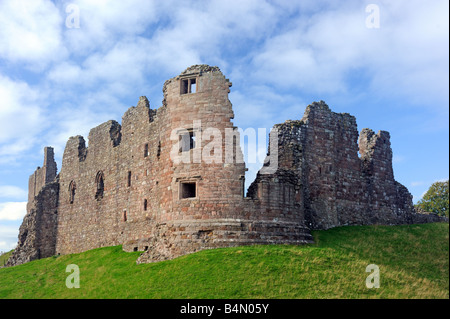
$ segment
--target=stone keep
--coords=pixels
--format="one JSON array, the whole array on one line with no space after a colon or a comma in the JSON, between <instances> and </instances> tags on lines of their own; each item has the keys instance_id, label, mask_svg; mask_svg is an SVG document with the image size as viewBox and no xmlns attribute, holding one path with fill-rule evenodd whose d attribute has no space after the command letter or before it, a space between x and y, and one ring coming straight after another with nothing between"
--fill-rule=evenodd
<instances>
[{"instance_id":1,"label":"stone keep","mask_svg":"<svg viewBox=\"0 0 450 319\"><path fill-rule=\"evenodd\" d=\"M376 134L367 128L358 134L355 118L350 115L333 113L323 101L315 102L308 106L302 119L275 125L271 133L277 136L276 153L267 157L267 162L244 195L245 169L239 142L239 133L231 121L234 115L228 96L231 85L218 68L205 65L195 65L164 83L162 107L152 110L146 97L140 97L138 104L124 112L121 125L113 119L90 130L87 147L82 135L69 138L64 151L61 170L58 176L52 147L45 148L44 166L30 176L27 212L20 230L18 246L6 265L10 266L58 254L75 253L106 246L121 245L125 251L144 251L137 262L153 262L172 258L204 249L255 244L304 244L313 242L310 229L324 229L344 225L393 224L438 221L437 216L418 214L414 211L411 195L405 187L394 180L389 132L380 131ZM262 172L274 159L277 163L276 170ZM209 128L213 128L221 134L212 136ZM216 147L206 149L216 137Z\"/></svg>"}]
</instances>

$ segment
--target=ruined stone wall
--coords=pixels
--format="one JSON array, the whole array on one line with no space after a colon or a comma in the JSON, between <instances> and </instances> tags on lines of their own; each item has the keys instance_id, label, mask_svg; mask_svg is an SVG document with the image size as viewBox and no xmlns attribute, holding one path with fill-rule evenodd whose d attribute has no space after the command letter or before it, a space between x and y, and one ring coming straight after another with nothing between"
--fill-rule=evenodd
<instances>
[{"instance_id":1,"label":"ruined stone wall","mask_svg":"<svg viewBox=\"0 0 450 319\"><path fill-rule=\"evenodd\" d=\"M142 97L136 107L132 107L124 114L121 125L115 121L109 121L98 126L90 131L88 141L89 148L86 148L84 139L79 136L69 139L64 154L60 177L61 191L59 212L57 252L62 254L83 251L97 247L131 243L140 249L139 244L141 238L151 236L151 222L158 213L154 179L159 167L153 165L156 157L155 146L155 138L150 134L151 130L158 131L152 124L152 114L147 99ZM145 144L149 144L148 155L144 153ZM76 184L72 200L71 185ZM147 200L147 209L144 209L144 200Z\"/></svg>"},{"instance_id":2,"label":"ruined stone wall","mask_svg":"<svg viewBox=\"0 0 450 319\"><path fill-rule=\"evenodd\" d=\"M245 164L239 142L239 134L232 122L234 115L228 96L232 84L217 67L196 64L163 84L163 106L153 110L146 97L140 97L139 102L124 113L121 124L112 119L90 130L87 142L82 136L71 137L65 147L60 174L57 179L52 149L46 147L44 165L30 177L28 212L21 227L18 246L11 260L13 264L58 254L74 253L105 246L120 245L127 251L145 251L137 262L150 262L168 259L203 249L256 244L300 244L312 242L310 229L325 229L341 225L390 224L435 221L435 217L415 214L411 195L406 188L394 179L389 133L381 131L376 134L367 128L358 133L355 118L347 113L333 113L323 101L315 102L308 106L302 119L275 125L271 132L267 159L245 196L244 192Z\"/></svg>"},{"instance_id":3,"label":"ruined stone wall","mask_svg":"<svg viewBox=\"0 0 450 319\"><path fill-rule=\"evenodd\" d=\"M150 250L141 260L165 259L201 249L243 244L290 241L294 243L311 241L309 232L303 225L298 204L294 201L296 185L287 185L288 180L279 178L267 188L262 187L261 196L256 199L244 199L245 165L239 143L239 134L231 121L234 116L228 96L231 84L216 67L194 66L164 84L164 105L156 110L151 110L146 97L141 97L137 106L131 108L124 114L121 125L114 121L105 122L89 132L88 147L81 136L71 137L66 145L60 177L61 192L59 206L57 252L63 254L82 251L98 247L122 244L125 250ZM179 153L178 148L184 144L177 142L186 132L192 136L187 139L195 139L195 146ZM183 198L183 184L190 184L193 195ZM98 196L99 176L103 179L102 196ZM195 92L187 92L193 88L185 86L195 81ZM227 134L235 138L226 138Z\"/></svg>"},{"instance_id":4,"label":"ruined stone wall","mask_svg":"<svg viewBox=\"0 0 450 319\"><path fill-rule=\"evenodd\" d=\"M38 168L30 177L30 182L29 199L27 206L27 212L21 225L19 230L18 243L14 251L5 266L12 266L22 264L30 261L55 255L58 210L59 190L59 185L56 174L56 163L53 156L53 148L47 146L44 150L44 163L42 168Z\"/></svg>"},{"instance_id":5,"label":"ruined stone wall","mask_svg":"<svg viewBox=\"0 0 450 319\"><path fill-rule=\"evenodd\" d=\"M188 69L179 76L167 81L164 86L164 105L161 109L166 109L167 117L165 121L166 127L161 127L163 145L175 146L174 141L166 139L178 135L173 133L183 130L192 131L195 138L195 147L186 152L187 163L183 162L177 163L170 156L172 149L162 148L159 162L163 164L159 176L160 189L159 203L163 210L156 220L155 235L151 240L149 251L140 258L139 263L165 259L203 249L249 244L276 243L302 243L311 242L311 237L308 230L302 226L302 221L295 208L284 201L284 193L280 195L281 191L290 187L279 180L272 189L264 188L261 192L261 197L253 199L244 197L244 187L245 165L239 143L239 134L230 120L234 117L228 95L231 84L216 67L196 66ZM195 183L195 198L182 198L183 183ZM184 82L194 80L196 84L196 92L182 93ZM234 135L236 138L227 138L227 134ZM172 155L182 155L176 151ZM216 129L214 134L210 129ZM226 152L231 149L232 154Z\"/></svg>"},{"instance_id":6,"label":"ruined stone wall","mask_svg":"<svg viewBox=\"0 0 450 319\"><path fill-rule=\"evenodd\" d=\"M34 197L38 195L39 191L48 183L52 182L56 176L57 172L56 162L54 160L54 152L53 148L49 147L44 147L44 162L42 167L38 167L34 173L29 177L28 191L28 202L33 201Z\"/></svg>"},{"instance_id":7,"label":"ruined stone wall","mask_svg":"<svg viewBox=\"0 0 450 319\"><path fill-rule=\"evenodd\" d=\"M360 134L359 141L363 175L365 179L365 194L367 194L369 205L366 212L373 223L388 224L393 224L410 223L416 213L412 201L412 196L406 188L394 179L392 160L393 155L390 142L390 136L388 132L384 131L379 131L376 135L371 129L363 129Z\"/></svg>"},{"instance_id":8,"label":"ruined stone wall","mask_svg":"<svg viewBox=\"0 0 450 319\"><path fill-rule=\"evenodd\" d=\"M324 101L319 101L308 106L301 121L289 121L277 126L283 133L280 145L280 162L289 165L296 162L296 174L300 179L304 212L306 225L312 229L326 229L342 225L385 224L398 224L411 222L414 211L411 195L406 188L394 179L392 164L392 153L389 133L381 130L377 135L371 129L364 129L358 134L356 119L347 113L340 114L331 111ZM289 156L294 152L286 150L283 145L295 145L295 156Z\"/></svg>"}]
</instances>

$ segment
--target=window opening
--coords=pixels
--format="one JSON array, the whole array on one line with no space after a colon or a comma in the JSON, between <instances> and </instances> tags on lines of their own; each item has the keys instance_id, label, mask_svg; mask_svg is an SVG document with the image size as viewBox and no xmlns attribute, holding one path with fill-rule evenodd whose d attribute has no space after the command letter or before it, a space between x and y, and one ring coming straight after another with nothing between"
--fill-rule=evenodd
<instances>
[{"instance_id":1,"label":"window opening","mask_svg":"<svg viewBox=\"0 0 450 319\"><path fill-rule=\"evenodd\" d=\"M76 188L76 183L73 181L71 181L69 185L69 203L72 204L73 204L75 196Z\"/></svg>"},{"instance_id":2,"label":"window opening","mask_svg":"<svg viewBox=\"0 0 450 319\"><path fill-rule=\"evenodd\" d=\"M103 174L101 171L97 173L96 180L96 191L95 198L98 200L102 198L103 198L104 188L104 181Z\"/></svg>"},{"instance_id":3,"label":"window opening","mask_svg":"<svg viewBox=\"0 0 450 319\"><path fill-rule=\"evenodd\" d=\"M157 155L157 159L161 158L160 157L161 151L161 141L159 141L158 144Z\"/></svg>"},{"instance_id":4,"label":"window opening","mask_svg":"<svg viewBox=\"0 0 450 319\"><path fill-rule=\"evenodd\" d=\"M196 93L197 91L197 87L196 78L192 78L188 79L184 79L180 81L181 83L180 93L183 94Z\"/></svg>"},{"instance_id":5,"label":"window opening","mask_svg":"<svg viewBox=\"0 0 450 319\"><path fill-rule=\"evenodd\" d=\"M194 182L184 182L180 184L181 189L180 190L180 199L191 198L195 198L196 196L196 183Z\"/></svg>"},{"instance_id":6,"label":"window opening","mask_svg":"<svg viewBox=\"0 0 450 319\"><path fill-rule=\"evenodd\" d=\"M179 150L180 154L182 152L188 151L195 148L196 137L194 134L193 129L187 129L188 132L183 134L180 134L179 138L181 146Z\"/></svg>"}]
</instances>

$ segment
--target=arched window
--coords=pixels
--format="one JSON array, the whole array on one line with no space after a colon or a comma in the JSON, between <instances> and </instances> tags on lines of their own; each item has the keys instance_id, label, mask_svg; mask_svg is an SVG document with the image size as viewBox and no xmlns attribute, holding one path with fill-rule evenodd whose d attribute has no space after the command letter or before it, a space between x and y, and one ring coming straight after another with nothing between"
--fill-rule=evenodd
<instances>
[{"instance_id":1,"label":"arched window","mask_svg":"<svg viewBox=\"0 0 450 319\"><path fill-rule=\"evenodd\" d=\"M71 181L69 185L69 203L72 204L73 204L75 196L76 189L76 185L75 181Z\"/></svg>"},{"instance_id":2,"label":"arched window","mask_svg":"<svg viewBox=\"0 0 450 319\"><path fill-rule=\"evenodd\" d=\"M104 186L104 179L103 172L101 171L99 171L96 176L96 181L95 179L96 185L96 192L95 197L97 200L101 200L99 199L103 198Z\"/></svg>"}]
</instances>

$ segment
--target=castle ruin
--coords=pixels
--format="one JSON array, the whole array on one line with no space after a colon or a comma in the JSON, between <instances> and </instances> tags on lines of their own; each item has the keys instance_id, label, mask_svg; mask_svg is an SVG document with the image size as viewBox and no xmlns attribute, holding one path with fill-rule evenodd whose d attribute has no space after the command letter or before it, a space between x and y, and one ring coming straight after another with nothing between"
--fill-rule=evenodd
<instances>
[{"instance_id":1,"label":"castle ruin","mask_svg":"<svg viewBox=\"0 0 450 319\"><path fill-rule=\"evenodd\" d=\"M76 253L100 247L121 245L125 251L143 251L137 262L151 262L169 259L204 249L255 244L304 244L313 242L310 230L325 229L343 225L406 224L439 221L437 216L416 213L408 190L394 179L389 132L382 131L376 133L369 129L358 132L355 118L347 113L333 113L323 101L313 103L307 107L302 119L275 125L270 134L277 144L270 145L266 162L245 194L245 165L239 143L239 133L231 121L234 115L228 96L231 84L217 67L196 64L163 84L163 106L152 110L146 97L141 97L136 107L129 108L123 116L121 125L113 119L90 130L87 147L82 135L69 138L64 151L61 170L58 175L52 147L45 147L44 164L30 176L27 213L20 228L18 245L6 266L11 266L54 255ZM211 126L223 136L232 131L234 138L216 141L216 147L206 150ZM195 160L199 150L203 151L201 160ZM277 169L267 170L275 161ZM232 155L223 150L232 148Z\"/></svg>"}]
</instances>

